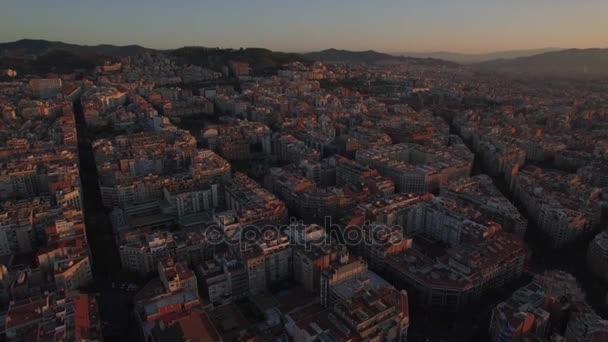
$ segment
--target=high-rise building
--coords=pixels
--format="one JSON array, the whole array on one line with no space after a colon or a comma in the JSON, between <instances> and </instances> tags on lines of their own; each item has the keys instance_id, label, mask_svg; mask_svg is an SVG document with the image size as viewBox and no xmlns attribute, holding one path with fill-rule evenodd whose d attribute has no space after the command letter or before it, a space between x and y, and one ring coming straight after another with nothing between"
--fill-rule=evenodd
<instances>
[{"instance_id":1,"label":"high-rise building","mask_svg":"<svg viewBox=\"0 0 608 342\"><path fill-rule=\"evenodd\" d=\"M265 238L255 241L250 245L241 247L241 257L246 268L249 281L249 292L252 294L258 294L267 290L268 286L272 285L292 277L292 252L288 237L280 235Z\"/></svg>"},{"instance_id":2,"label":"high-rise building","mask_svg":"<svg viewBox=\"0 0 608 342\"><path fill-rule=\"evenodd\" d=\"M336 244L331 242L326 235L324 228L317 225L305 225L301 222L291 224L286 233L289 237L293 254L293 274L294 280L298 281L308 291L315 292L319 291L320 281L322 272L328 269L332 263L337 260L339 252L339 248Z\"/></svg>"}]
</instances>

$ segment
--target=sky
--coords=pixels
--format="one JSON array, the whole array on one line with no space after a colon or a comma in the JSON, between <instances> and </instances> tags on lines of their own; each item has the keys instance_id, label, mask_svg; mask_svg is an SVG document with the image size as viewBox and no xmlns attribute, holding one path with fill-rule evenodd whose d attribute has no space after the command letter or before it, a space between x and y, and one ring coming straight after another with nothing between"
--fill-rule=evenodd
<instances>
[{"instance_id":1,"label":"sky","mask_svg":"<svg viewBox=\"0 0 608 342\"><path fill-rule=\"evenodd\" d=\"M72 43L93 45L104 43L121 45L136 44L152 48L174 48L193 45L225 48L262 47L280 51L304 52L332 48L356 50L375 50L389 52L427 52L444 51L474 53L553 47L570 48L608 47L608 0L298 0L172 0L1 0L0 5L0 42L6 42L26 38L56 40Z\"/></svg>"}]
</instances>

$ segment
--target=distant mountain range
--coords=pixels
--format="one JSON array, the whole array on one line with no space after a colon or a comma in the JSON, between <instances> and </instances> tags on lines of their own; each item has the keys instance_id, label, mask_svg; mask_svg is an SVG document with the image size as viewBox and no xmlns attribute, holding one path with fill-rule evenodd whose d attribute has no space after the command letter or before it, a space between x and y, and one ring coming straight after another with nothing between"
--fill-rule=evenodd
<instances>
[{"instance_id":1,"label":"distant mountain range","mask_svg":"<svg viewBox=\"0 0 608 342\"><path fill-rule=\"evenodd\" d=\"M372 50L364 51L355 51L332 49L328 49L317 52L306 53L302 54L305 58L316 61L336 63L364 63L373 64L384 63L407 62L418 64L433 65L456 65L455 63L433 58L420 58L399 56L378 52Z\"/></svg>"},{"instance_id":2,"label":"distant mountain range","mask_svg":"<svg viewBox=\"0 0 608 342\"><path fill-rule=\"evenodd\" d=\"M397 52L392 54L400 56L406 56L418 58L433 58L445 60L463 64L479 63L482 62L499 59L510 59L535 55L550 52L564 50L560 48L553 48L549 48L520 50L505 51L475 54L471 54L447 52Z\"/></svg>"},{"instance_id":3,"label":"distant mountain range","mask_svg":"<svg viewBox=\"0 0 608 342\"><path fill-rule=\"evenodd\" d=\"M484 62L473 65L475 69L483 71L495 72L518 76L574 78L589 78L608 77L608 49L569 49L553 52L549 52L531 56L512 59L502 59Z\"/></svg>"},{"instance_id":4,"label":"distant mountain range","mask_svg":"<svg viewBox=\"0 0 608 342\"><path fill-rule=\"evenodd\" d=\"M515 76L591 78L596 77L608 77L608 49L576 49L558 50L554 48L500 52L485 54L472 55L443 52L429 53L407 53L407 57L370 50L366 51L353 51L333 49L301 54L279 52L258 48L236 49L227 49L196 47L188 47L172 50L155 50L136 45L118 46L105 44L92 46L42 40L24 39L18 41L0 44L0 68L15 68L19 71L32 73L69 72L75 69L89 70L99 63L112 57L132 56L145 52L163 53L179 62L199 65L218 70L230 60L236 60L248 62L254 71L260 74L272 72L284 64L297 61L306 63L310 61L363 63L377 64L406 62L421 65L440 66L456 66L456 62L471 63L471 69L485 72L496 72Z\"/></svg>"},{"instance_id":5,"label":"distant mountain range","mask_svg":"<svg viewBox=\"0 0 608 342\"><path fill-rule=\"evenodd\" d=\"M371 63L375 64L408 61L415 63L424 63L430 65L455 65L455 62L449 62L444 59L457 59L466 60L470 62L476 59L484 61L470 64L471 69L484 72L494 72L521 77L585 78L608 77L608 49L569 49L552 51L553 47L547 49L501 52L479 55L463 55L446 53L420 54L407 57L372 51L352 51L331 49L303 54L305 58L326 62L342 62ZM485 59L497 56L503 57L487 60ZM441 59L431 57L432 56L445 58Z\"/></svg>"}]
</instances>

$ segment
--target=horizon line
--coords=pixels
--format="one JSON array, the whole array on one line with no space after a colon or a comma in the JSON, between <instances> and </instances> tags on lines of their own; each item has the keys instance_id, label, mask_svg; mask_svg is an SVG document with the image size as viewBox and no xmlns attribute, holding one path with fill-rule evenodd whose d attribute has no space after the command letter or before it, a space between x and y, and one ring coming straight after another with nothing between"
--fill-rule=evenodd
<instances>
[{"instance_id":1,"label":"horizon line","mask_svg":"<svg viewBox=\"0 0 608 342\"><path fill-rule=\"evenodd\" d=\"M398 54L402 55L407 53L420 54L453 54L473 56L517 52L521 52L539 50L580 50L603 49L608 49L608 47L599 47L599 46L579 48L563 47L549 47L527 48L516 48L505 50L486 50L483 52L467 52L452 50L444 50L440 49L436 50L396 50L354 49L331 47L301 50L297 51L293 51L277 49L273 49L262 46L243 46L237 47L194 45L187 44L171 48L164 48L150 47L135 43L124 44L108 43L103 42L99 43L81 43L41 38L21 38L16 40L0 42L0 44L8 44L26 40L35 41L45 41L53 43L59 43L82 46L86 47L109 46L121 47L136 46L151 50L166 51L170 51L188 47L197 47L213 49L230 49L234 50L256 48L266 49L275 52L280 52L300 54L319 52L332 49L344 51L357 52L368 52L370 51L395 55Z\"/></svg>"}]
</instances>

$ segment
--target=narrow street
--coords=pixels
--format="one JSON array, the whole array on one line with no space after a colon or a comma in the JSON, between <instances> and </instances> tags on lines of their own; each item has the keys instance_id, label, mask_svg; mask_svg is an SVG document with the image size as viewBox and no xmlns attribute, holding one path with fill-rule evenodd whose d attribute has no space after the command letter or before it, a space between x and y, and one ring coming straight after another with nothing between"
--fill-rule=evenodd
<instances>
[{"instance_id":1,"label":"narrow street","mask_svg":"<svg viewBox=\"0 0 608 342\"><path fill-rule=\"evenodd\" d=\"M88 135L81 104L79 101L75 103L74 108L78 137L78 147L80 166L81 185L83 193L83 208L85 219L88 243L89 243L93 260L93 271L97 281L106 281L111 277L112 273L120 270L120 257L112 235L112 227L102 204L102 200L98 182L98 177L91 142Z\"/></svg>"},{"instance_id":2,"label":"narrow street","mask_svg":"<svg viewBox=\"0 0 608 342\"><path fill-rule=\"evenodd\" d=\"M112 227L106 211L102 204L102 200L98 182L98 176L92 146L92 142L85 123L81 104L78 100L74 105L78 139L81 184L83 200L83 209L85 220L88 243L92 254L92 263L95 280L92 292L99 294L98 299L101 316L103 320L102 329L105 340L111 341L126 340L137 341L140 337L132 314L133 310L132 301L133 293L129 293L118 286L124 278L121 269L120 255L113 236Z\"/></svg>"}]
</instances>

